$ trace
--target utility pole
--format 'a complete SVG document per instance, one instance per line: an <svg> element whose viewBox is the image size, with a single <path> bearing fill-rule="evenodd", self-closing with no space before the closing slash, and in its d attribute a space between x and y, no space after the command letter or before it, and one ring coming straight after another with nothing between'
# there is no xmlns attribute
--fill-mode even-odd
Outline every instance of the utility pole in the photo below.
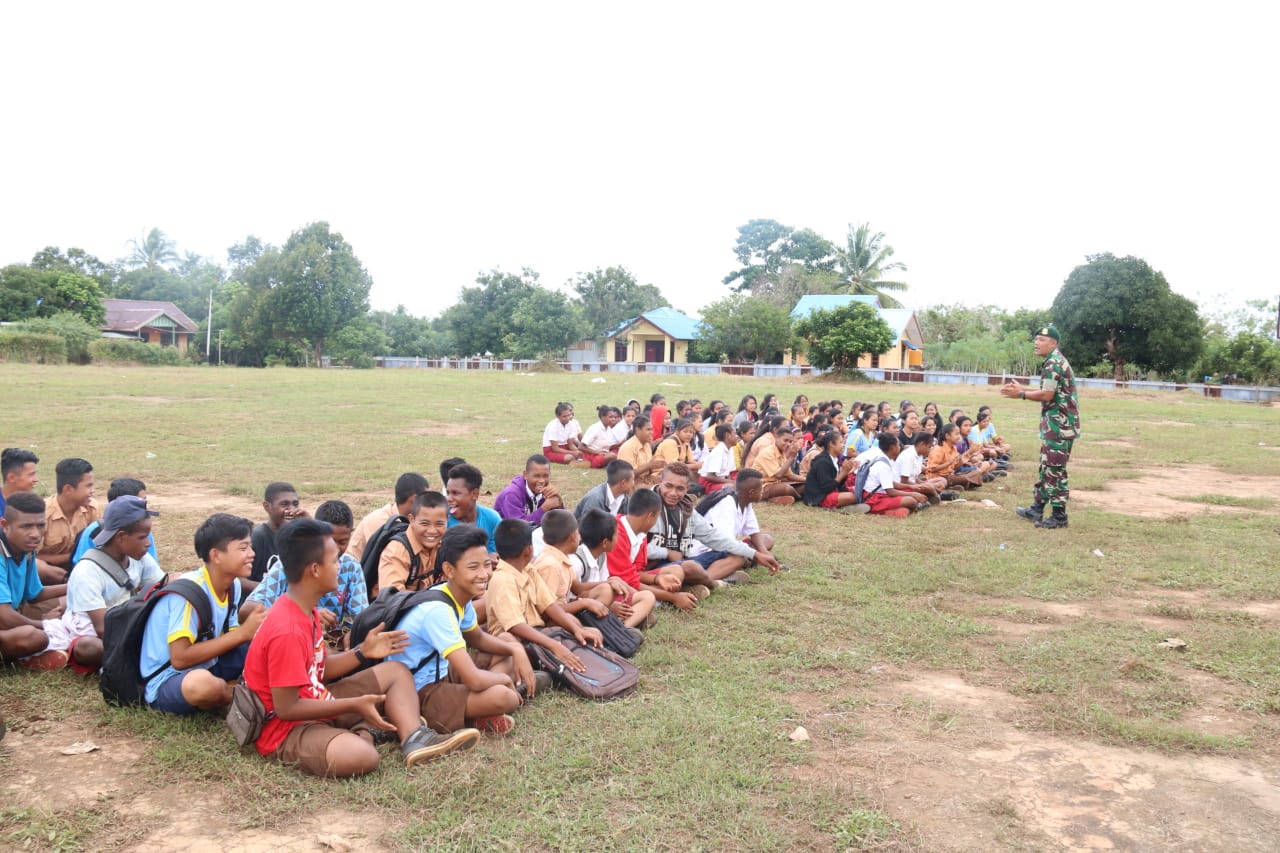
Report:
<svg viewBox="0 0 1280 853"><path fill-rule="evenodd" d="M209 294L206 337L206 361L211 357L211 336L212 314L212 302L213 292L211 288Z"/></svg>
<svg viewBox="0 0 1280 853"><path fill-rule="evenodd" d="M218 366L222 366L222 349L223 331L221 328L219 331L219 353Z"/></svg>

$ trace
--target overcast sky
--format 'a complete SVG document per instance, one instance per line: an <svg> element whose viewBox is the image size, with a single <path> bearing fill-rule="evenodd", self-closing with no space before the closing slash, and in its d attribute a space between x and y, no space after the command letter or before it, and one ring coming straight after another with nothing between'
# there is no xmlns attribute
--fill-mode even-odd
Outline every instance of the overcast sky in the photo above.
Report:
<svg viewBox="0 0 1280 853"><path fill-rule="evenodd" d="M434 316L484 269L533 267L550 287L597 266L624 265L687 312L725 295L737 227L753 218L772 218L843 241L848 223L870 221L908 266L906 304L1048 305L1071 269L1091 253L1137 254L1166 275L1174 290L1215 306L1280 294L1274 254L1280 185L1275 7L1261 3L791 3L8 3L2 7L0 263L25 262L44 245L79 246L107 260L124 256L128 240L158 226L183 249L225 261L225 249L250 233L277 245L309 221L326 220L346 237L373 277L372 305Z"/></svg>

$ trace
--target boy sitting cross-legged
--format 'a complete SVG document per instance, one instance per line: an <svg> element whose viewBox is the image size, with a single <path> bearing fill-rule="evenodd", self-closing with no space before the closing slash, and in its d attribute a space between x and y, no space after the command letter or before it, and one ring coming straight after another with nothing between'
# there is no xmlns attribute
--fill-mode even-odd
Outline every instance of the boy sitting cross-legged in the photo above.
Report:
<svg viewBox="0 0 1280 853"><path fill-rule="evenodd" d="M140 674L147 680L144 697L148 707L179 716L228 705L232 699L229 681L241 677L247 646L267 613L261 609L239 624L235 611L241 597L241 582L250 576L255 555L251 544L252 524L246 519L219 512L206 519L194 534L195 551L205 566L181 576L194 582L207 594L212 612L211 638L200 641L199 617L191 604L178 595L165 596L155 606L148 618L141 645Z"/></svg>
<svg viewBox="0 0 1280 853"><path fill-rule="evenodd" d="M555 602L555 598L538 575L529 569L532 558L532 528L527 522L517 519L504 519L497 527L494 534L499 558L498 566L491 579L485 599L487 606L487 627L491 634L511 633L518 641L544 646L565 665L578 673L586 670L581 660L562 644L537 630L549 621L571 633L579 643L602 646L602 636L597 629L584 627Z"/></svg>
<svg viewBox="0 0 1280 853"><path fill-rule="evenodd" d="M663 499L651 489L639 489L631 497L626 514L618 516L615 540L607 561L610 576L619 578L633 590L647 590L659 601L666 601L685 611L693 610L697 605L698 598L692 593L681 590L685 578L682 563L674 562L652 569L648 569L648 542L646 534L656 525L663 508Z"/></svg>
<svg viewBox="0 0 1280 853"><path fill-rule="evenodd" d="M404 664L384 659L404 649L410 640L404 631L382 631L382 624L372 629L354 651L329 654L323 638L324 628L315 607L322 596L338 589L339 553L328 523L305 518L286 523L277 534L277 550L289 585L286 593L271 607L249 650L244 669L245 684L258 695L269 715L255 744L259 754L319 776L350 777L370 773L379 762L374 732L395 732L407 766L475 745L478 731L468 728L443 736L422 725L412 677ZM368 669L355 672L368 659L382 660Z"/></svg>
<svg viewBox="0 0 1280 853"><path fill-rule="evenodd" d="M592 509L583 514L578 525L579 544L575 552L568 555L574 574L574 584L588 591L600 586L607 586L613 593L610 609L630 628L639 628L651 624L649 617L656 603L653 592L647 589L633 589L621 578L611 576L608 569L608 556L613 550L618 531L618 519L604 510Z"/></svg>
<svg viewBox="0 0 1280 853"><path fill-rule="evenodd" d="M449 529L441 541L439 552L445 582L436 588L447 600L427 600L412 607L397 624L408 635L408 645L390 658L411 668L422 715L433 730L447 733L468 726L494 734L505 734L515 725L510 713L522 704L522 694L532 697L540 686L549 686L549 676L539 686L524 648L511 634L491 635L479 626L473 601L484 594L490 582L486 532L472 525L461 524Z"/></svg>

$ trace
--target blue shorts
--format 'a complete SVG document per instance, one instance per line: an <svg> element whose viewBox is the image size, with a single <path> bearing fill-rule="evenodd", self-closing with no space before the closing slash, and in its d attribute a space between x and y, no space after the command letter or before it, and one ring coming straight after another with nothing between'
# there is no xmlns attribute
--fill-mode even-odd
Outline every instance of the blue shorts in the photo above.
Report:
<svg viewBox="0 0 1280 853"><path fill-rule="evenodd" d="M688 558L697 563L704 569L709 568L712 564L721 559L731 555L726 551L707 551L697 556Z"/></svg>
<svg viewBox="0 0 1280 853"><path fill-rule="evenodd" d="M185 677L195 669L174 674L159 686L155 700L147 704L150 708L166 713L182 716L192 715L200 710L188 702L182 694L181 686ZM219 656L211 667L207 668L208 672L224 680L238 678L242 673L249 643L244 643L229 653Z"/></svg>

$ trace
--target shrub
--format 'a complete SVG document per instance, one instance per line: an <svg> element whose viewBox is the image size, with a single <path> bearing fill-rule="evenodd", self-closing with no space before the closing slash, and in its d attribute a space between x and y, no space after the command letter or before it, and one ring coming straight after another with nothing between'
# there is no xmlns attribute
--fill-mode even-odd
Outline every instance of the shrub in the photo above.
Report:
<svg viewBox="0 0 1280 853"><path fill-rule="evenodd" d="M0 361L11 362L49 364L65 364L67 359L67 344L59 335L13 330L0 331Z"/></svg>
<svg viewBox="0 0 1280 853"><path fill-rule="evenodd" d="M152 366L175 366L181 364L181 356L176 348L148 344L135 340L109 339L103 338L90 344L89 349L92 359L98 362L118 364L136 364Z"/></svg>
<svg viewBox="0 0 1280 853"><path fill-rule="evenodd" d="M51 317L30 319L17 324L13 328L20 331L56 335L65 341L66 362L74 364L88 363L90 356L89 347L91 343L101 337L100 331L77 314L66 312L62 312Z"/></svg>

